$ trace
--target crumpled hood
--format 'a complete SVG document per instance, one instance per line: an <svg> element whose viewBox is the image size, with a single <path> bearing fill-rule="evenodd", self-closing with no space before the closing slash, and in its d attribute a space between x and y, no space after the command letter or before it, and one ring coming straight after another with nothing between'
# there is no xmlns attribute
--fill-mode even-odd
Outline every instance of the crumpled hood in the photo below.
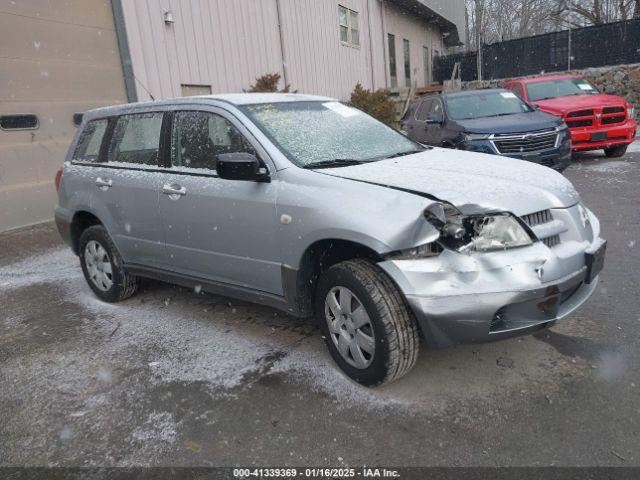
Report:
<svg viewBox="0 0 640 480"><path fill-rule="evenodd" d="M435 148L409 156L338 168L318 170L319 173L425 194L451 203L467 214L490 211L509 211L519 216L551 208L567 208L581 201L572 184L561 174L549 168L532 163L499 156L449 149Z"/></svg>

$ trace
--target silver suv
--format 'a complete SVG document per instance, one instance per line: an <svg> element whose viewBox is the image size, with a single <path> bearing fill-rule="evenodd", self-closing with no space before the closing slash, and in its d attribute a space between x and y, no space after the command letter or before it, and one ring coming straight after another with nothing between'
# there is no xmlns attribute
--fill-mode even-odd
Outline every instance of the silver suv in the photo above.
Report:
<svg viewBox="0 0 640 480"><path fill-rule="evenodd" d="M139 277L149 277L278 308L296 316L316 316L332 356L348 376L363 385L377 385L402 377L416 362L420 338L429 346L440 347L466 342L482 342L524 334L548 327L577 309L593 293L606 251L597 219L582 203L571 183L553 170L527 162L475 153L423 147L358 110L326 97L284 94L239 94L187 98L98 109L87 113L56 180L59 202L54 214L59 231L78 256L89 286L101 300L116 302L135 294Z"/></svg>

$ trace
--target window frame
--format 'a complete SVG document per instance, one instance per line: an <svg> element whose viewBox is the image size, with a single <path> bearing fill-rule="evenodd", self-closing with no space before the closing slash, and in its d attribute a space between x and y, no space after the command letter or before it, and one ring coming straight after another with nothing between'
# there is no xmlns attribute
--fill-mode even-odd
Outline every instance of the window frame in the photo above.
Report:
<svg viewBox="0 0 640 480"><path fill-rule="evenodd" d="M340 43L345 46L358 49L361 47L359 21L359 12L349 8L341 4L338 4L338 30ZM342 39L342 28L347 28L347 39L346 41ZM346 17L346 24L343 24L342 19L342 15L343 11ZM354 31L357 32L355 36L357 42L354 42ZM352 21L355 16L355 22Z"/></svg>
<svg viewBox="0 0 640 480"><path fill-rule="evenodd" d="M199 174L201 173L206 175L218 177L217 170L208 168L185 167L191 169L188 171L183 170L184 166L173 165L174 156L177 151L176 145L177 137L177 133L176 129L178 124L179 114L184 113L197 113L216 116L228 122L243 138L246 143L252 148L262 167L267 168L258 149L243 131L229 118L217 112L200 109L189 109L179 108L172 112L171 127L167 131L166 135L167 140L168 154L166 165L176 173L181 172Z"/></svg>
<svg viewBox="0 0 640 480"><path fill-rule="evenodd" d="M9 128L2 127L1 122L0 123L0 130L8 132L19 131L24 131L37 130L40 126L40 122L39 118L37 114L31 113L13 113L11 114L4 114L0 115L0 121L4 117L33 117L36 121L35 126L31 127Z"/></svg>
<svg viewBox="0 0 640 480"><path fill-rule="evenodd" d="M256 153L261 167L267 169L267 173L272 179L277 171L275 164L262 144L258 141L254 135L233 113L218 106L208 105L193 106L185 105L172 105L170 111L165 112L165 117L166 121L163 125L162 139L163 153L164 155L163 160L159 166L159 171L163 173L178 175L202 176L216 178L220 178L216 171L207 169L194 169L186 171L173 166L172 161L172 154L173 150L175 115L180 112L201 112L220 116L232 124L243 136L248 143L252 146Z"/></svg>
<svg viewBox="0 0 640 480"><path fill-rule="evenodd" d="M111 121L109 125L110 129L105 132L105 139L108 132L109 134L108 144L102 146L105 150L102 164L114 167L128 168L142 170L154 169L159 167L164 154L163 149L163 127L166 121L167 112L163 110L145 110L141 111L134 111L122 113L111 117ZM119 121L124 117L147 115L153 115L155 114L161 114L162 116L158 142L158 149L155 164L124 162L114 162L110 160L110 152L114 138L115 130Z"/></svg>

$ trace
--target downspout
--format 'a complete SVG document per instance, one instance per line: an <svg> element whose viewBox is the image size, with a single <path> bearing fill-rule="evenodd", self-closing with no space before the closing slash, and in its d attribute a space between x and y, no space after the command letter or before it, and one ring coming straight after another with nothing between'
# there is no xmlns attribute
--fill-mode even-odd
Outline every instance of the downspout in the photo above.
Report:
<svg viewBox="0 0 640 480"><path fill-rule="evenodd" d="M280 0L275 0L277 16L278 27L278 31L280 43L281 54L283 75L283 80L285 89L288 84L287 62L286 60L284 40L282 28L281 11L280 4Z"/></svg>
<svg viewBox="0 0 640 480"><path fill-rule="evenodd" d="M387 73L388 64L387 53L387 49L388 45L386 31L385 19L386 15L385 2L384 0L380 0L381 6L381 15L382 21L381 21L383 48L384 67L385 77L385 87L389 89L389 80L390 72L388 76Z"/></svg>
<svg viewBox="0 0 640 480"><path fill-rule="evenodd" d="M373 53L373 49L372 24L371 17L370 0L366 0L367 2L368 31L369 41L370 68L371 72L371 85L372 90L376 90L375 83L374 60ZM384 43L383 46L384 49Z"/></svg>
<svg viewBox="0 0 640 480"><path fill-rule="evenodd" d="M112 0L111 2L118 47L124 78L125 90L129 104L138 101L135 79L130 53L121 0Z"/></svg>

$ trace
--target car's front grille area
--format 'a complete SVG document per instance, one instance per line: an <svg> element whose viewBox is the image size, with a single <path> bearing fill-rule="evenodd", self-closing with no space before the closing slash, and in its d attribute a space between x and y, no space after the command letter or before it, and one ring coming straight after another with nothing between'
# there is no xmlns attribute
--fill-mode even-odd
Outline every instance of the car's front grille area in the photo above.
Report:
<svg viewBox="0 0 640 480"><path fill-rule="evenodd" d="M550 132L542 132L517 135L512 135L503 137L496 135L494 139L494 143L499 153L503 154L516 153L524 153L540 151L555 148L557 142L558 134L555 130Z"/></svg>
<svg viewBox="0 0 640 480"><path fill-rule="evenodd" d="M601 124L605 125L612 124L622 123L626 121L626 116L624 115L620 115L616 116L606 117L602 118Z"/></svg>
<svg viewBox="0 0 640 480"><path fill-rule="evenodd" d="M545 210L537 212L531 214L525 215L521 217L524 222L530 227L533 227L542 224L550 222L553 220L552 215L550 210Z"/></svg>
<svg viewBox="0 0 640 480"><path fill-rule="evenodd" d="M592 126L593 122L592 120L576 120L572 121L567 119L566 123L569 128L587 127Z"/></svg>
<svg viewBox="0 0 640 480"><path fill-rule="evenodd" d="M621 106L616 106L618 107L604 107L602 113L604 114L623 113L625 113L625 108Z"/></svg>
<svg viewBox="0 0 640 480"><path fill-rule="evenodd" d="M563 222L555 221L550 210L544 210L521 216L522 221L528 225L536 235L540 241L550 248L553 248L561 243L559 232L565 230Z"/></svg>
<svg viewBox="0 0 640 480"><path fill-rule="evenodd" d="M552 248L560 244L561 240L559 235L554 235L549 237L541 239L541 240L547 247Z"/></svg>
<svg viewBox="0 0 640 480"><path fill-rule="evenodd" d="M582 117L586 117L595 115L593 110L580 110L578 111L574 111L567 114L567 118Z"/></svg>

